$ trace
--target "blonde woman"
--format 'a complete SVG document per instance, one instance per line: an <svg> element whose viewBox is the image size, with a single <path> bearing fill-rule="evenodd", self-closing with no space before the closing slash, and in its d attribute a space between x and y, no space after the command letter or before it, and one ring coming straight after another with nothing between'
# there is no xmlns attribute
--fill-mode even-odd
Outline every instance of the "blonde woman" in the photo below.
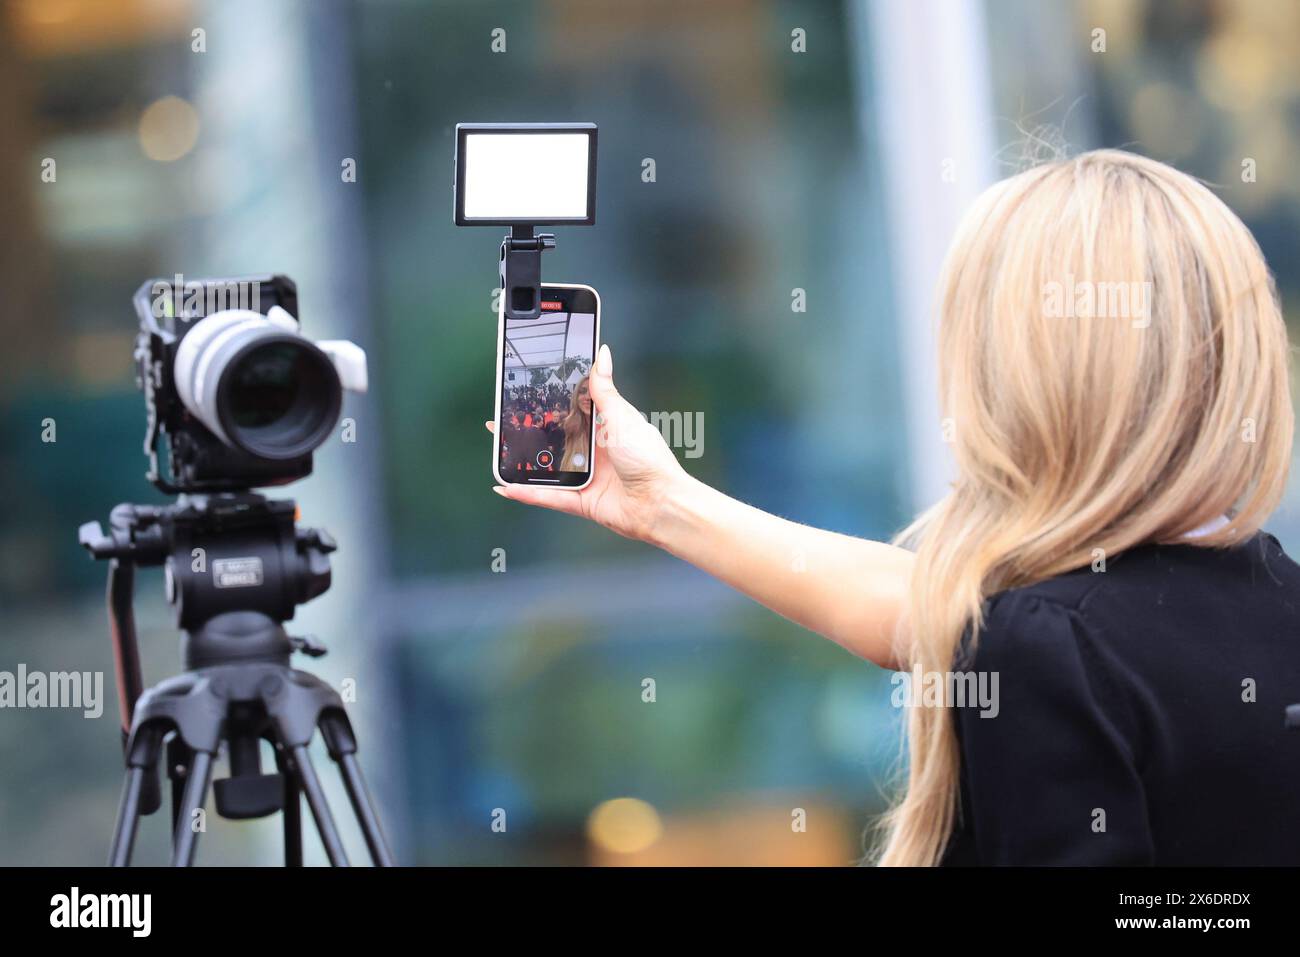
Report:
<svg viewBox="0 0 1300 957"><path fill-rule="evenodd" d="M591 424L593 409L593 402L590 385L590 374L582 378L574 389L570 411L562 420L561 427L563 438L563 453L559 469L563 471L587 471L590 453Z"/></svg>
<svg viewBox="0 0 1300 957"><path fill-rule="evenodd" d="M1283 727L1283 706L1300 700L1300 570L1260 527L1283 493L1292 444L1286 334L1267 266L1247 229L1207 187L1163 164L1122 152L1100 151L1034 168L989 188L959 226L942 277L939 357L944 415L951 417L957 473L949 493L891 545L807 528L741 504L687 476L657 434L615 389L609 351L602 348L590 386L603 423L594 484L579 494L520 486L496 489L509 498L587 517L623 535L655 544L715 575L785 616L884 667L927 675L966 670L998 678L995 709L916 695L907 711L909 767L878 858L884 864L1300 864L1300 751ZM805 574L788 571L795 551L807 556Z"/></svg>

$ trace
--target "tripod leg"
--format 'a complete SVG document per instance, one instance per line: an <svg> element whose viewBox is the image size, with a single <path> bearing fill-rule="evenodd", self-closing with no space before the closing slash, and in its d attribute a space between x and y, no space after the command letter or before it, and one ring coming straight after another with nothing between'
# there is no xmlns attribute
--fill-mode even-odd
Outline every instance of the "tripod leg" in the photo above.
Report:
<svg viewBox="0 0 1300 957"><path fill-rule="evenodd" d="M347 856L335 823L329 808L320 782L311 763L306 745L297 745L292 750L293 759L302 788L305 793L328 857L332 866L348 866Z"/></svg>
<svg viewBox="0 0 1300 957"><path fill-rule="evenodd" d="M275 753L277 768L284 781L284 798L282 816L285 862L285 867L299 867L303 866L301 823L301 792L297 777L293 772L281 748L277 747Z"/></svg>
<svg viewBox="0 0 1300 957"><path fill-rule="evenodd" d="M129 865L140 816L156 810L157 787L156 780L157 762L164 734L162 728L155 723L145 722L134 736L128 736L126 759L127 770L109 857L109 866L124 867ZM154 785L151 790L149 786L152 780Z"/></svg>
<svg viewBox="0 0 1300 957"><path fill-rule="evenodd" d="M196 750L193 753L181 803L181 815L174 832L172 866L192 866L196 848L198 834L193 827L194 812L203 808L211 779L213 756L210 752Z"/></svg>
<svg viewBox="0 0 1300 957"><path fill-rule="evenodd" d="M141 802L146 770L140 767L128 767L109 856L109 867L127 867L129 864L140 816Z"/></svg>
<svg viewBox="0 0 1300 957"><path fill-rule="evenodd" d="M395 863L388 847L355 754L340 754L338 761L349 797L375 866L390 867Z"/></svg>
<svg viewBox="0 0 1300 957"><path fill-rule="evenodd" d="M375 866L394 866L394 859L385 839L379 820L356 757L356 739L350 723L342 711L327 711L320 716L319 725L331 757L339 766L355 816L362 831Z"/></svg>

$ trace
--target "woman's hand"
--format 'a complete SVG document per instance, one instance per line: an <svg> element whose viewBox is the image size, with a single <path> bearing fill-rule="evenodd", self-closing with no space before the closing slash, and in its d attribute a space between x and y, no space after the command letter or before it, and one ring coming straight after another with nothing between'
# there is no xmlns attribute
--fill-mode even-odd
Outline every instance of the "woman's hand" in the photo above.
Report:
<svg viewBox="0 0 1300 957"><path fill-rule="evenodd" d="M588 382L597 417L593 483L577 492L554 488L508 484L493 487L502 497L588 518L628 538L651 541L662 510L672 491L690 480L658 431L618 392L613 381L612 356L607 345L601 347ZM491 432L495 424L489 421L485 424Z"/></svg>

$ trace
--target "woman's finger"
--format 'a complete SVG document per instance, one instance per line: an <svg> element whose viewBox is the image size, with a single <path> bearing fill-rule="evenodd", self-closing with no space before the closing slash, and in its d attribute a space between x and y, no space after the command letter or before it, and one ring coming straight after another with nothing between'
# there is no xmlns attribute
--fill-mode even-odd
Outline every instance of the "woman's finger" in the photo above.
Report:
<svg viewBox="0 0 1300 957"><path fill-rule="evenodd" d="M604 433L608 444L617 444L621 433L632 426L632 416L640 420L640 413L618 393L613 380L612 354L607 345L602 345L589 378L589 386L593 402L599 415L598 429Z"/></svg>
<svg viewBox="0 0 1300 957"><path fill-rule="evenodd" d="M603 414L611 414L616 411L614 405L621 400L613 381L612 353L607 345L602 345L589 377L589 386L593 400Z"/></svg>
<svg viewBox="0 0 1300 957"><path fill-rule="evenodd" d="M551 488L545 488L514 484L493 486L494 492L503 497L526 504L539 506L568 514L581 515L580 493Z"/></svg>
<svg viewBox="0 0 1300 957"><path fill-rule="evenodd" d="M484 424L486 429L491 433L495 433L495 422L491 420L487 420Z"/></svg>

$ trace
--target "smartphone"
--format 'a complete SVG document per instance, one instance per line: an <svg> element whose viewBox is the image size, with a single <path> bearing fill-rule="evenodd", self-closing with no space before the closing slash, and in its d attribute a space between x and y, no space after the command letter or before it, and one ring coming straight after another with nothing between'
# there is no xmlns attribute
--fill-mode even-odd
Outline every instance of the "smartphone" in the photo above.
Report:
<svg viewBox="0 0 1300 957"><path fill-rule="evenodd" d="M504 314L504 296L499 312L498 353L493 474L499 483L547 486L579 490L590 484L594 469L595 417L589 382L599 340L600 297L591 286L545 282L541 288L540 315L535 319L507 319Z"/></svg>

